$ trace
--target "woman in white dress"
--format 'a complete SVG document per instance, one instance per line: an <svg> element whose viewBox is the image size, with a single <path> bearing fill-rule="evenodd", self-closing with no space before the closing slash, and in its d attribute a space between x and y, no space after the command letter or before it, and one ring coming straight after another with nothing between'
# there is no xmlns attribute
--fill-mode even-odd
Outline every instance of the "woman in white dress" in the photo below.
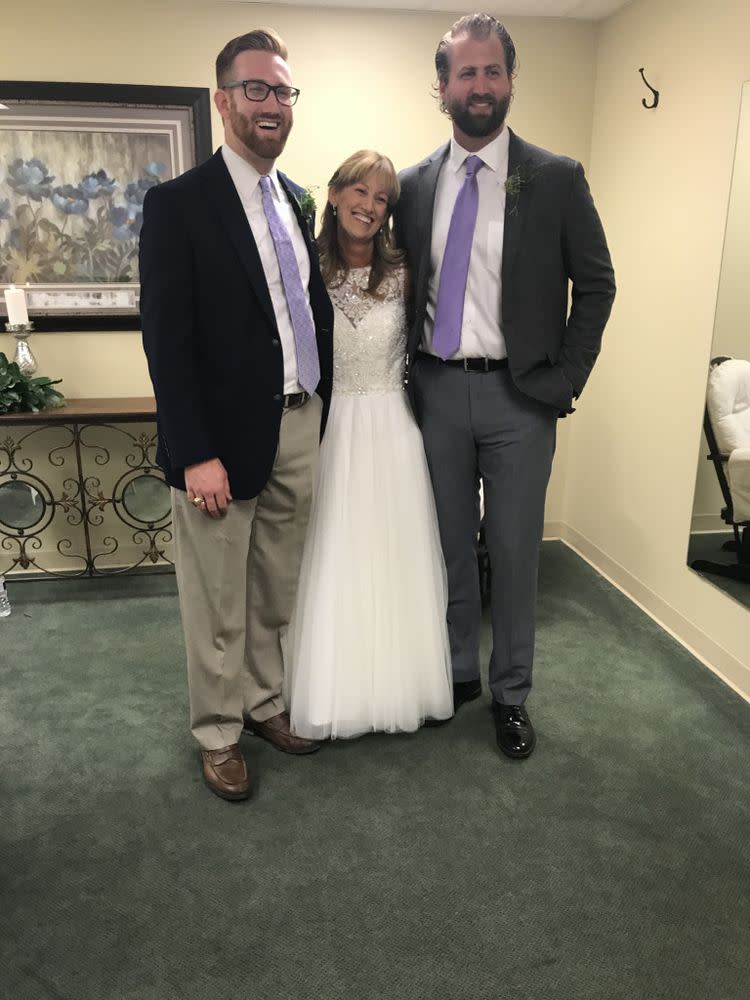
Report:
<svg viewBox="0 0 750 1000"><path fill-rule="evenodd" d="M404 297L407 277L401 254L392 245L390 216L400 190L392 161L374 152L361 151L346 159L331 179L318 243L322 270L335 310L333 393L302 564L296 606L286 641L286 695L293 733L312 739L348 738L375 731L414 732L426 719L446 719L453 714L450 650L446 624L447 588L431 485L421 437L404 392L406 325Z"/></svg>

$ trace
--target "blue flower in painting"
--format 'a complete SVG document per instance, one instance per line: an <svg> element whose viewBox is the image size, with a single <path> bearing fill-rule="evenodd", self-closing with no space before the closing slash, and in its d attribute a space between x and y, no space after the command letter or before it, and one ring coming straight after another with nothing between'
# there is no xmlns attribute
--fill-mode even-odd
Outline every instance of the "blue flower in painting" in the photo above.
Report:
<svg viewBox="0 0 750 1000"><path fill-rule="evenodd" d="M128 224L128 211L125 207L113 207L110 218L114 237L119 240L127 240L131 238L131 233Z"/></svg>
<svg viewBox="0 0 750 1000"><path fill-rule="evenodd" d="M142 228L143 220L143 213L141 208L131 213L130 226L133 235L139 237Z"/></svg>
<svg viewBox="0 0 750 1000"><path fill-rule="evenodd" d="M166 164L160 161L152 161L143 168L146 175L158 180L160 178L165 174L167 169Z"/></svg>
<svg viewBox="0 0 750 1000"><path fill-rule="evenodd" d="M55 178L48 174L48 169L43 162L35 158L25 161L19 158L10 164L7 179L8 184L17 194L28 197L36 201L40 201L51 196L51 185Z"/></svg>
<svg viewBox="0 0 750 1000"><path fill-rule="evenodd" d="M114 179L109 177L103 168L98 171L87 175L82 180L80 186L84 196L91 200L101 196L109 196L113 194L117 187L117 183Z"/></svg>
<svg viewBox="0 0 750 1000"><path fill-rule="evenodd" d="M147 191L152 187L156 185L157 181L147 178L142 178L136 182L132 182L127 185L124 194L127 202L131 205L138 206L142 206Z"/></svg>
<svg viewBox="0 0 750 1000"><path fill-rule="evenodd" d="M125 207L118 206L113 208L110 217L113 235L117 240L125 241L140 235L142 224L142 212L140 208L133 205Z"/></svg>
<svg viewBox="0 0 750 1000"><path fill-rule="evenodd" d="M10 218L10 203L9 199L0 200L0 222Z"/></svg>
<svg viewBox="0 0 750 1000"><path fill-rule="evenodd" d="M89 207L89 202L80 187L68 184L55 188L52 194L52 200L55 205L67 215L85 215Z"/></svg>

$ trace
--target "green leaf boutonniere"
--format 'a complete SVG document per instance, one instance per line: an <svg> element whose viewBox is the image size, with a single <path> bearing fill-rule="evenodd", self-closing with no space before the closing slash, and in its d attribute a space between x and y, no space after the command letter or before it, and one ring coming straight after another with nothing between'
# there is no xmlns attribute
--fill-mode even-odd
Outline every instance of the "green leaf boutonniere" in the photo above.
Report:
<svg viewBox="0 0 750 1000"><path fill-rule="evenodd" d="M509 173L505 183L505 189L510 201L509 214L513 215L517 213L518 209L518 203L521 193L527 189L537 175L538 170L532 167L527 163L517 165L513 171Z"/></svg>
<svg viewBox="0 0 750 1000"><path fill-rule="evenodd" d="M311 189L306 188L299 192L296 196L298 204L302 213L306 217L311 218L315 215L317 206Z"/></svg>
<svg viewBox="0 0 750 1000"><path fill-rule="evenodd" d="M301 212L305 220L311 241L315 241L314 226L314 220L317 208L312 188L305 188L295 195L295 196Z"/></svg>

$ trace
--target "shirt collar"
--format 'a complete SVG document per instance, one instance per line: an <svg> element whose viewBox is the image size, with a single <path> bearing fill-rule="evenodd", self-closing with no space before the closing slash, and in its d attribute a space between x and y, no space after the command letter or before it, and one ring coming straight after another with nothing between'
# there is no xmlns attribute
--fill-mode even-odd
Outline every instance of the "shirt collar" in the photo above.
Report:
<svg viewBox="0 0 750 1000"><path fill-rule="evenodd" d="M224 143L221 148L224 161L237 188L250 196L258 186L261 176L255 167ZM276 166L274 166L269 174L277 201L281 196Z"/></svg>
<svg viewBox="0 0 750 1000"><path fill-rule="evenodd" d="M467 151L452 137L450 142L449 161L451 169L456 173L460 170L468 156L475 155L479 157L487 167L497 173L501 172L503 166L507 165L509 150L509 130L506 125L500 134L488 144L474 154Z"/></svg>

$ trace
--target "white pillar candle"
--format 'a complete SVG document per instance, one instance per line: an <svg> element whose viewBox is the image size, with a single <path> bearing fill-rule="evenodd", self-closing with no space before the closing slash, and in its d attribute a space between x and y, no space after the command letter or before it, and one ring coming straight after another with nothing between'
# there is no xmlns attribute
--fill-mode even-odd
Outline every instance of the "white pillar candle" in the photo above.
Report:
<svg viewBox="0 0 750 1000"><path fill-rule="evenodd" d="M8 316L8 323L12 325L24 325L29 323L29 320L24 289L11 285L4 293Z"/></svg>

